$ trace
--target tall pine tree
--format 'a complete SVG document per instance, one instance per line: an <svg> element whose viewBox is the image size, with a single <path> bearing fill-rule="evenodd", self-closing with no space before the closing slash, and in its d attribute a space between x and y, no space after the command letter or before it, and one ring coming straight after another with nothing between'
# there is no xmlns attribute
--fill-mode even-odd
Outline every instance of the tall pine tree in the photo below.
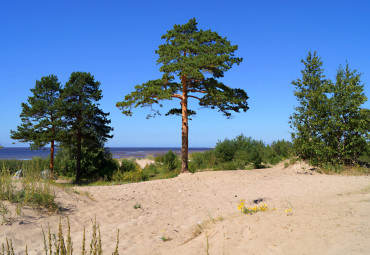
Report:
<svg viewBox="0 0 370 255"><path fill-rule="evenodd" d="M125 115L132 116L132 107L139 107L152 106L158 103L161 108L160 101L176 99L180 100L181 108L171 109L166 115L174 114L182 116L182 163L181 172L188 171L188 116L196 114L195 111L188 109L188 98L197 100L201 107L208 107L212 109L216 108L228 118L232 112L248 111L248 106L247 101L248 97L245 91L241 89L233 89L218 81L217 79L223 77L225 72L231 68L234 64L241 64L242 58L234 57L234 52L238 49L238 45L232 45L225 37L221 37L218 33L210 30L199 30L195 19L191 19L189 22L183 25L176 25L161 37L167 41L159 47L156 52L159 56L156 63L161 65L160 70L163 74L162 79L151 80L141 85L135 86L135 91L125 96L124 101L117 103L117 107L119 107ZM155 115L159 111L153 111Z"/></svg>
<svg viewBox="0 0 370 255"><path fill-rule="evenodd" d="M61 117L61 107L60 96L61 86L56 75L43 76L40 80L36 80L36 86L30 91L34 94L28 98L27 103L22 103L21 124L18 126L16 131L11 131L11 138L25 142L29 142L31 149L39 149L49 144L50 144L50 169L53 173L54 165L54 159L55 143L60 140L60 128L62 124Z"/></svg>
<svg viewBox="0 0 370 255"><path fill-rule="evenodd" d="M114 137L109 133L114 130L109 125L111 121L108 119L109 113L104 113L99 107L98 101L102 98L102 92L99 88L100 86L100 82L96 81L92 74L84 72L73 72L65 86L61 97L62 97L64 105L63 112L66 128L63 142L63 146L70 145L74 147L76 152L76 182L79 182L82 174L81 164L82 156L82 141L88 142L88 141L104 143L109 138Z"/></svg>
<svg viewBox="0 0 370 255"><path fill-rule="evenodd" d="M368 109L362 109L361 106L367 99L363 92L364 85L361 84L360 75L357 71L351 71L347 64L345 70L341 67L338 69L335 83L325 78L322 67L322 60L314 53L309 52L306 60L301 60L305 67L302 71L302 79L297 79L291 83L297 88L294 93L300 105L294 109L297 111L290 117L290 122L293 129L292 137L295 149L299 156L305 159L309 159L314 164L318 165L329 162L333 164L353 164L361 154L365 151L369 141L369 128Z"/></svg>
<svg viewBox="0 0 370 255"><path fill-rule="evenodd" d="M316 55L316 52L313 53L309 52L305 60L301 60L305 67L301 72L302 74L302 79L298 79L292 82L296 89L294 93L299 103L290 119L291 126L294 130L292 137L296 152L304 159L320 160L324 157L326 157L325 151L327 148L323 139L323 135L326 124L328 120L328 99L326 93L329 87L330 81L326 79L323 71L321 58Z"/></svg>
<svg viewBox="0 0 370 255"><path fill-rule="evenodd" d="M329 132L330 146L333 152L330 158L335 163L341 163L352 164L366 149L366 141L367 141L370 128L369 122L367 120L366 111L360 107L367 101L367 99L364 93L364 86L361 82L361 74L356 71L357 70L351 71L347 63L345 68L340 66L337 72L335 84L331 84L330 89L331 98L329 99L331 108L330 113L330 120L328 124Z"/></svg>

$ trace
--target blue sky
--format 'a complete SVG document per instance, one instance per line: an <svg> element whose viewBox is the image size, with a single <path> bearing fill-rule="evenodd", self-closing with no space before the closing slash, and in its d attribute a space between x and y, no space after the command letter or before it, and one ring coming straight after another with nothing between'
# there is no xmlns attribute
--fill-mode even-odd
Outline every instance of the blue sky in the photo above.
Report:
<svg viewBox="0 0 370 255"><path fill-rule="evenodd" d="M171 1L33 1L5 0L0 2L0 143L4 146L26 146L9 138L11 129L15 130L20 123L21 104L32 94L29 90L35 86L35 81L45 75L56 74L63 85L73 71L84 71L92 73L101 84L104 96L100 103L103 110L110 113L115 137L108 142L107 146L181 146L181 117L159 117L147 120L148 109L136 109L133 117L124 117L115 105L138 84L161 77L155 51L164 42L160 37L175 24L183 24L195 16L199 29L212 29L239 46L236 56L243 57L243 62L226 73L222 81L231 87L244 89L248 93L250 110L245 113L236 114L229 120L216 111L199 108L195 102L189 104L198 114L189 124L189 147L214 146L217 141L243 134L269 143L278 139L290 139L289 117L297 103L293 95L294 88L290 81L301 77L300 71L304 66L299 62L310 51L317 51L322 58L326 75L333 80L339 65L348 62L351 68L363 73L362 81L365 85L365 93L369 98L370 68L370 1L364 1ZM172 106L178 106L178 101L166 101L164 111ZM363 106L369 108L370 102Z"/></svg>

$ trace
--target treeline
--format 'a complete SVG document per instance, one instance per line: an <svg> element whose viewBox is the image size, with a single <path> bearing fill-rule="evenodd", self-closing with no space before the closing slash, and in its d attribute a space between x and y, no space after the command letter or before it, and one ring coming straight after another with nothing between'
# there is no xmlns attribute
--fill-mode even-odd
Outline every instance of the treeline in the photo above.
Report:
<svg viewBox="0 0 370 255"><path fill-rule="evenodd" d="M193 172L199 169L234 169L259 168L276 163L293 155L309 161L311 164L321 166L329 163L333 165L351 165L360 164L368 166L370 161L370 110L362 107L367 100L361 80L361 74L355 70L351 70L348 65L339 67L334 82L324 76L321 58L314 53L309 52L303 63L302 77L292 82L295 87L295 95L299 104L289 119L292 130L292 143L284 140L267 145L262 141L241 135L231 140L226 139L217 143L214 150L192 154L188 169ZM108 113L104 113L99 107L99 101L103 96L99 88L100 84L90 73L74 72L63 87L55 75L42 77L31 91L33 95L28 98L27 103L22 103L21 123L15 131L11 131L11 138L29 143L32 149L38 149L50 144L50 169L53 174L68 176L74 176L78 183L81 178L104 179L111 180L114 176L119 166L110 153L104 149L104 144L111 135L113 128L109 126ZM179 170L179 161L172 160L173 164L168 171ZM54 147L59 146L58 154L54 161ZM174 157L171 153L165 157Z"/></svg>
<svg viewBox="0 0 370 255"><path fill-rule="evenodd" d="M22 103L21 124L18 126L16 131L11 131L11 138L24 142L29 142L32 149L38 149L50 144L50 165L51 175L54 171L54 151L56 144L60 148L59 152L63 167L70 170L74 160L73 166L76 182L79 182L82 176L88 174L83 166L89 164L99 167L109 163L100 161L110 161L110 159L104 151L104 144L108 138L113 137L109 133L114 129L109 126L111 121L107 118L110 113L104 113L99 107L98 101L102 98L102 92L99 88L100 82L96 81L92 74L84 72L73 72L64 86L59 82L57 76L53 75L45 76L36 81L35 87L31 89L32 95L28 98L27 103Z"/></svg>

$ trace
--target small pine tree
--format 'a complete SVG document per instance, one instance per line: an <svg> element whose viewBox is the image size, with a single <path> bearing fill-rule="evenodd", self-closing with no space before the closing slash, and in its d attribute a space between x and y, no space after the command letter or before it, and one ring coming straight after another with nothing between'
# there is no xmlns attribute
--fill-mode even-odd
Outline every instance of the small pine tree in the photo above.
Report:
<svg viewBox="0 0 370 255"><path fill-rule="evenodd" d="M367 99L364 93L364 85L360 83L361 74L355 70L351 71L347 63L345 69L341 65L337 71L336 79L336 83L331 84L330 88L331 98L329 99L330 107L330 117L328 125L328 139L332 153L330 157L334 163L343 163L350 164L359 157L366 148L366 140L370 139L368 138L370 127L368 120L367 122L366 110L360 108L367 100Z"/></svg>
<svg viewBox="0 0 370 255"><path fill-rule="evenodd" d="M36 86L30 91L34 94L28 98L27 103L22 103L21 124L18 126L16 131L11 130L11 138L23 142L29 142L32 149L39 149L50 143L50 169L53 173L54 165L54 154L55 142L60 140L60 127L62 126L61 113L61 105L60 98L61 86L56 75L43 76L40 80L36 80Z"/></svg>
<svg viewBox="0 0 370 255"><path fill-rule="evenodd" d="M290 118L290 124L294 131L292 134L292 139L294 143L295 150L299 156L305 159L319 160L320 162L325 156L326 146L322 139L322 135L329 117L328 112L329 105L326 93L328 92L330 81L326 79L323 73L321 58L316 55L316 52L313 53L309 52L305 60L300 61L306 66L302 71L302 79L298 79L292 82L296 89L294 93L299 103L299 106L295 108L295 112Z"/></svg>

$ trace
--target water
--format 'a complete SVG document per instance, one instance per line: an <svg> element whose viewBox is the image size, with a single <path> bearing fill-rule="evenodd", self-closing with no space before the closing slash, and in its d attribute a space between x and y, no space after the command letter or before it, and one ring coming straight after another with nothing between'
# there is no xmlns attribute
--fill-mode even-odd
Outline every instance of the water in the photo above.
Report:
<svg viewBox="0 0 370 255"><path fill-rule="evenodd" d="M177 154L181 154L181 148L177 147L108 147L112 154L114 158L140 157L144 157L148 155L155 155L153 156L160 155L165 153L170 149ZM50 148L35 151L30 149L27 147L5 147L0 150L0 159L6 159L29 160L35 157L47 158L50 154ZM198 148L189 148L189 153L196 152L202 152L212 149L205 147L200 147ZM58 150L56 147L56 152Z"/></svg>

